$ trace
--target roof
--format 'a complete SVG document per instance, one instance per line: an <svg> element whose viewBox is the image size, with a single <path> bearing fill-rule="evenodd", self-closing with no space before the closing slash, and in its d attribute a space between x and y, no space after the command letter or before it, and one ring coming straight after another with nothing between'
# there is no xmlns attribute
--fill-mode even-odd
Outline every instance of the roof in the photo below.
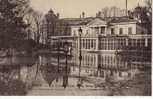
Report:
<svg viewBox="0 0 153 99"><path fill-rule="evenodd" d="M120 18L115 18L110 21L110 23L116 23L129 22L138 22L136 20L128 18L129 17L118 17Z"/></svg>
<svg viewBox="0 0 153 99"><path fill-rule="evenodd" d="M105 23L115 23L130 22L138 22L136 20L128 18L129 17L114 17L116 18L112 17L108 17L104 18L98 17L89 17L85 18L64 18L59 20L67 22L70 26L84 25L87 25L89 23L93 20L97 19L97 18L102 20L105 21L107 22Z"/></svg>
<svg viewBox="0 0 153 99"><path fill-rule="evenodd" d="M59 20L64 21L68 23L68 24L73 26L74 25L87 25L90 21L94 19L93 17L89 17L85 18L64 18Z"/></svg>

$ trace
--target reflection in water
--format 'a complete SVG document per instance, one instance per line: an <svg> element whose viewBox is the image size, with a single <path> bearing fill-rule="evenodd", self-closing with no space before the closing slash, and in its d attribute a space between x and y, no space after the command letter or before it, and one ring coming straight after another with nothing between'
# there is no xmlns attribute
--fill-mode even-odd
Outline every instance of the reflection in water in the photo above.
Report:
<svg viewBox="0 0 153 99"><path fill-rule="evenodd" d="M49 85L50 87L52 83L57 77L58 79L59 73L58 72L58 68L55 66L45 65L47 66L40 67L42 68L41 71L42 74L44 79Z"/></svg>
<svg viewBox="0 0 153 99"><path fill-rule="evenodd" d="M23 87L21 88L28 90L30 88L38 86L43 87L52 87L56 88L61 87L77 87L78 77L79 72L78 74L79 69L78 66L71 65L71 63L69 64L67 69L66 71L65 60L64 58L60 60L60 66L58 69L57 63L57 59L52 57L49 55L41 55L43 56L39 56L39 58L35 57L35 59L32 59L29 57L23 57L23 60L27 60L29 61L27 65L25 61L24 63L23 61L24 65L3 66L1 66L0 71L0 81L3 81L8 83L9 85L9 81L17 80L22 82ZM82 66L81 69L81 79L83 82L83 88L87 88L94 87L94 88L99 84L110 82L115 82L132 79L138 72L138 69L136 68L127 68L127 66L120 68L118 68L118 65L113 65L114 67L116 66L116 68L106 68L106 64L104 61L102 65L102 62L100 67L92 67ZM116 63L114 63L110 61L112 64L118 63L122 64L126 64L127 63L117 62L112 59L114 58L110 59L115 62ZM109 61L106 56L106 59L101 59L104 60ZM21 56L18 60L18 61L22 59ZM3 84L0 84L1 88Z"/></svg>
<svg viewBox="0 0 153 99"><path fill-rule="evenodd" d="M71 66L70 64L68 65L69 69L68 76L66 74L65 65L64 60L61 60L60 68L57 67L57 59L55 58L48 57L44 56L40 56L39 59L39 64L41 67L41 72L38 73L41 73L43 75L41 79L44 79L49 85L50 86L61 86L61 88L64 84L65 83L69 85L67 86L71 86L76 87L78 79L79 69L77 66ZM85 85L88 84L93 86L98 83L104 83L108 81L108 80L111 81L115 82L119 81L132 79L135 74L138 73L138 69L134 68L127 68L126 65L124 69L124 67L120 68L116 65L118 67L114 68L96 68L84 66L81 67L81 78L85 84L84 87L89 85ZM58 72L58 69L60 69L60 72ZM59 79L59 82L57 82L57 79Z"/></svg>

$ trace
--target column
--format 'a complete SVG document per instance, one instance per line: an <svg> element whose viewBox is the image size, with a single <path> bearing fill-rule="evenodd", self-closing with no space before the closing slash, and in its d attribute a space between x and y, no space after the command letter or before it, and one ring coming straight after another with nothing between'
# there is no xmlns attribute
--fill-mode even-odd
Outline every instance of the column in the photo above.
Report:
<svg viewBox="0 0 153 99"><path fill-rule="evenodd" d="M99 31L99 34L101 34L101 27L98 27Z"/></svg>
<svg viewBox="0 0 153 99"><path fill-rule="evenodd" d="M148 40L149 39L145 38L145 47L148 47Z"/></svg>
<svg viewBox="0 0 153 99"><path fill-rule="evenodd" d="M96 41L96 50L99 50L99 38L97 36ZM95 44L94 43L94 45L95 45Z"/></svg>
<svg viewBox="0 0 153 99"><path fill-rule="evenodd" d="M86 66L86 62L87 58L86 60L86 54L84 54L84 66Z"/></svg>
<svg viewBox="0 0 153 99"><path fill-rule="evenodd" d="M84 39L81 39L82 43L82 49L84 49Z"/></svg>
<svg viewBox="0 0 153 99"><path fill-rule="evenodd" d="M126 46L128 46L128 38L126 38Z"/></svg>
<svg viewBox="0 0 153 99"><path fill-rule="evenodd" d="M89 39L89 50L91 50L91 39Z"/></svg>
<svg viewBox="0 0 153 99"><path fill-rule="evenodd" d="M112 50L115 50L115 39L113 37L112 42Z"/></svg>
<svg viewBox="0 0 153 99"><path fill-rule="evenodd" d="M91 67L92 66L92 62L91 59L92 55L90 53L89 55L89 66Z"/></svg>
<svg viewBox="0 0 153 99"><path fill-rule="evenodd" d="M89 49L89 39L87 39L87 49Z"/></svg>
<svg viewBox="0 0 153 99"><path fill-rule="evenodd" d="M78 46L77 47L79 52L80 45L80 42L78 37L77 44Z"/></svg>
<svg viewBox="0 0 153 99"><path fill-rule="evenodd" d="M98 68L98 54L96 54L94 55L95 67Z"/></svg>
<svg viewBox="0 0 153 99"><path fill-rule="evenodd" d="M105 26L105 33L103 34L107 34L107 26Z"/></svg>
<svg viewBox="0 0 153 99"><path fill-rule="evenodd" d="M108 50L108 38L105 39L106 41L105 45L106 43L105 47L106 45L106 50Z"/></svg>

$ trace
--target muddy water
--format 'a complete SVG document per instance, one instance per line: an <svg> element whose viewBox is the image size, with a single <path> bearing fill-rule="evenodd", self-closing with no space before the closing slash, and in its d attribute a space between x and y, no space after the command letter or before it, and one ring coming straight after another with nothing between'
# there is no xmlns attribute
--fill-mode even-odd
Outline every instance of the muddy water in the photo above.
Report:
<svg viewBox="0 0 153 99"><path fill-rule="evenodd" d="M139 75L143 71L140 71L137 67L121 68L93 68L81 66L80 75L79 77L79 70L78 66L72 65L73 63L69 59L67 65L65 64L66 62L65 58L61 58L59 66L58 65L57 60L58 59L49 55L42 55L38 57L24 57L16 59L18 63L18 64L12 65L7 66L1 65L0 72L0 80L5 82L9 85L10 83L6 81L16 80L21 81L24 87L25 95L28 93L28 95L79 95L122 95L121 88L129 81L133 80L135 77L135 75ZM56 94L56 90L60 90L62 92ZM84 90L84 94L80 92L82 92L82 90ZM7 95L7 93L5 93L1 95ZM81 89L79 89L78 84L79 84ZM62 90L67 88L67 91ZM14 93L10 93L11 96ZM16 93L17 95L19 94L20 96L20 93ZM23 62L21 63L19 64L19 62ZM74 93L72 94L70 93L72 92ZM4 79L7 78L7 80ZM70 92L69 91L70 88Z"/></svg>

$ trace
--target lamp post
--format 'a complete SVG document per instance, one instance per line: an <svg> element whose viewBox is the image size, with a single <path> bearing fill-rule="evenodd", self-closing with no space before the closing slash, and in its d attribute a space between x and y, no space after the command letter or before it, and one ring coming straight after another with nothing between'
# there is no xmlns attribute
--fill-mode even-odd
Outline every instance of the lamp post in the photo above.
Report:
<svg viewBox="0 0 153 99"><path fill-rule="evenodd" d="M66 58L66 64L63 77L63 87L66 88L68 84L68 65L67 67L68 63L68 53L69 49L68 42L65 42L64 46Z"/></svg>
<svg viewBox="0 0 153 99"><path fill-rule="evenodd" d="M58 54L57 52L58 56L57 54L58 67L58 71L57 69L58 76L60 72L59 67L60 69L60 39L58 39L57 45L58 49L57 47ZM58 82L58 78L57 76L56 82Z"/></svg>
<svg viewBox="0 0 153 99"><path fill-rule="evenodd" d="M79 36L79 80L77 86L80 90L80 88L82 83L81 80L80 76L81 70L81 66L82 58L81 45L81 39L82 31L81 26L78 30Z"/></svg>

